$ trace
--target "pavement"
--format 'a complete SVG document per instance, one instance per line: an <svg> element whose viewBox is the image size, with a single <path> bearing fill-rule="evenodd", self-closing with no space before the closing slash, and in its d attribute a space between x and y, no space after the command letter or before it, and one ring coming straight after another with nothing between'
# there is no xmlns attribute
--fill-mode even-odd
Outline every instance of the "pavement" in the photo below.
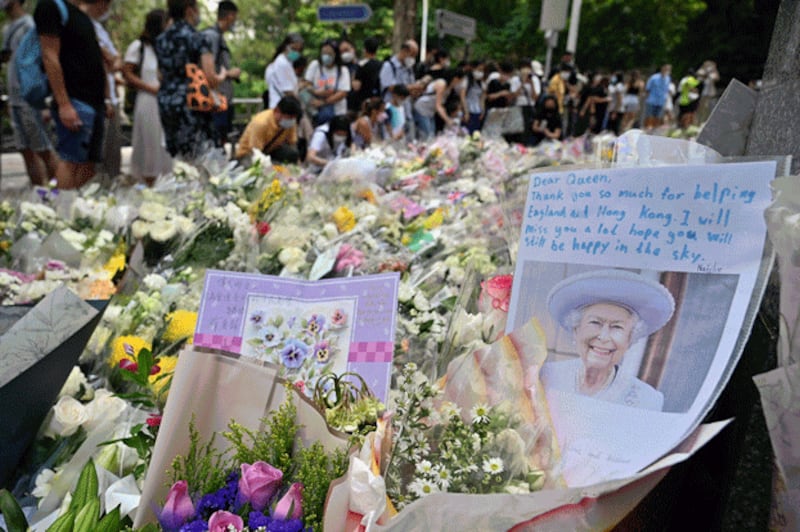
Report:
<svg viewBox="0 0 800 532"><path fill-rule="evenodd" d="M0 160L0 198L3 198L15 195L23 191L30 186L23 159L21 155L17 152L11 153L2 153ZM121 162L121 173L127 175L130 167L130 160L132 149L130 146L124 146L121 150L122 161Z"/></svg>

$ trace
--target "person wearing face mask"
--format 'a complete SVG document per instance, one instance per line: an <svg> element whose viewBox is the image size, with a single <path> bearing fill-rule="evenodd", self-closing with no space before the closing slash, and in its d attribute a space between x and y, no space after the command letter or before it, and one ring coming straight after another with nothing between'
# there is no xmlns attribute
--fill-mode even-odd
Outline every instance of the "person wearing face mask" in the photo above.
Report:
<svg viewBox="0 0 800 532"><path fill-rule="evenodd" d="M353 116L357 116L360 111L360 107L357 103L358 88L355 78L359 66L357 61L355 47L351 41L346 38L342 38L338 43L338 51L342 67L347 69L349 73L351 82L351 88L348 92L346 98L346 107L348 112Z"/></svg>
<svg viewBox="0 0 800 532"><path fill-rule="evenodd" d="M523 117L524 131L518 134L508 135L508 141L524 144L530 144L530 132L534 116L534 110L539 94L534 86L531 64L528 59L523 59L518 66L518 75L511 78L510 84L511 92L517 95L513 105L521 109Z"/></svg>
<svg viewBox="0 0 800 532"><path fill-rule="evenodd" d="M317 127L314 132L310 141L306 158L310 170L314 173L320 173L328 162L343 155L352 143L351 120L345 115L337 115L328 122Z"/></svg>
<svg viewBox="0 0 800 532"><path fill-rule="evenodd" d="M342 65L338 47L336 41L328 40L321 45L319 59L312 61L307 70L305 78L311 85L310 91L313 97L309 103L314 125L319 125L327 122L337 115L344 115L347 111L346 97L351 88L350 74L349 69Z"/></svg>
<svg viewBox="0 0 800 532"><path fill-rule="evenodd" d="M297 127L298 120L302 113L302 107L300 101L292 96L284 96L275 108L265 110L253 116L240 137L236 151L236 158L240 159L249 156L253 149L257 149L268 155L276 162L296 163L299 159Z"/></svg>
<svg viewBox="0 0 800 532"><path fill-rule="evenodd" d="M304 45L303 37L296 33L289 33L279 45L272 60L265 70L265 79L268 89L268 108L275 108L282 97L290 95L297 97L299 88L298 78L292 63L301 57Z"/></svg>
<svg viewBox="0 0 800 532"><path fill-rule="evenodd" d="M470 135L475 131L480 129L485 112L484 92L484 83L485 67L483 63L479 61L473 61L471 64L472 70L471 74L467 76L467 85L464 94L464 106L468 111L467 128Z"/></svg>
<svg viewBox="0 0 800 532"><path fill-rule="evenodd" d="M420 96L424 91L425 85L416 81L414 70L419 49L418 44L413 40L407 40L401 46L400 50L388 60L384 61L379 74L381 93L387 103L391 98L391 87L401 84L406 86L411 96L405 103L405 114L407 118L412 116L411 100ZM415 132L412 120L406 120L406 133L413 137Z"/></svg>
<svg viewBox="0 0 800 532"><path fill-rule="evenodd" d="M414 104L414 118L416 122L419 140L426 141L439 131L456 123L447 109L446 104L449 97L464 77L464 71L459 70L442 73L435 79L429 83L424 94L417 99ZM442 126L437 129L435 117L439 116Z"/></svg>
<svg viewBox="0 0 800 532"><path fill-rule="evenodd" d="M360 109L363 104L367 99L375 97L380 97L380 82L379 78L382 62L377 59L376 56L379 45L379 41L373 37L366 38L363 44L364 56L363 60L359 62L351 83L352 89L349 97L352 98L352 105L356 109ZM351 102L350 99L348 99L348 106Z"/></svg>
<svg viewBox="0 0 800 532"><path fill-rule="evenodd" d="M219 145L219 134L213 122L213 114L190 110L186 98L187 87L186 65L190 63L197 64L206 76L210 88L214 89L225 79L226 73L225 69L217 73L208 37L195 29L200 22L200 9L196 0L168 0L168 12L173 21L172 25L157 37L155 47L161 78L158 99L160 114L164 131L167 149L173 157L194 158Z"/></svg>
<svg viewBox="0 0 800 532"><path fill-rule="evenodd" d="M531 128L533 133L534 141L534 145L538 144L543 140L560 140L562 132L562 121L561 116L558 110L556 98L552 95L547 95L542 99L541 110L534 120Z"/></svg>
<svg viewBox="0 0 800 532"><path fill-rule="evenodd" d="M212 53L215 59L215 67L218 72L225 72L224 78L219 85L218 89L219 93L226 97L228 101L232 102L234 95L234 81L238 81L241 74L241 68L231 66L232 59L230 51L224 38L224 33L233 30L238 16L238 8L235 3L229 0L223 0L218 4L217 15L217 21L215 25L203 30L210 43ZM213 115L214 123L219 133L222 143L226 142L234 121L234 105L229 105L227 110Z"/></svg>

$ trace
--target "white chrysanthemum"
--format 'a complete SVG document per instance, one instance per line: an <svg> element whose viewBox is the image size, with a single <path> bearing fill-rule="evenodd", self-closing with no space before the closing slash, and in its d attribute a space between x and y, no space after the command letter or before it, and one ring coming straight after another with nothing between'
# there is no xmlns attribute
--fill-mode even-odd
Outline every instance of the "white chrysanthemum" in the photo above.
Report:
<svg viewBox="0 0 800 532"><path fill-rule="evenodd" d="M56 477L56 473L50 469L43 469L35 479L35 487L31 494L38 499L43 499L50 493L52 484Z"/></svg>
<svg viewBox="0 0 800 532"><path fill-rule="evenodd" d="M152 273L144 277L143 283L146 288L151 291L161 291L167 284L167 280L162 276L158 274Z"/></svg>
<svg viewBox="0 0 800 532"><path fill-rule="evenodd" d="M150 223L142 220L135 220L131 225L131 233L133 238L137 240L143 239L149 232L150 227Z"/></svg>
<svg viewBox="0 0 800 532"><path fill-rule="evenodd" d="M413 299L415 294L415 290L409 283L401 281L398 288L398 300L401 302L405 302L409 301Z"/></svg>
<svg viewBox="0 0 800 532"><path fill-rule="evenodd" d="M420 291L416 291L416 292L413 298L413 303L416 309L422 312L426 312L430 310L431 306L429 301L425 295Z"/></svg>
<svg viewBox="0 0 800 532"><path fill-rule="evenodd" d="M433 475L434 480L442 491L447 491L452 481L452 476L448 469L443 466L439 465L434 468Z"/></svg>
<svg viewBox="0 0 800 532"><path fill-rule="evenodd" d="M291 273L297 273L306 263L306 253L301 249L297 247L286 247L279 252L278 259L281 264L285 266L286 270Z"/></svg>
<svg viewBox="0 0 800 532"><path fill-rule="evenodd" d="M477 434L473 433L471 436L471 444L473 452L477 452L481 449L482 445L481 437Z"/></svg>
<svg viewBox="0 0 800 532"><path fill-rule="evenodd" d="M409 484L408 488L410 492L420 498L440 491L437 485L432 481L427 479L417 478Z"/></svg>
<svg viewBox="0 0 800 532"><path fill-rule="evenodd" d="M482 468L484 472L492 475L496 475L502 473L504 469L504 465L502 459L498 457L492 457L484 460L482 464Z"/></svg>
<svg viewBox="0 0 800 532"><path fill-rule="evenodd" d="M60 232L61 237L71 244L77 249L82 249L84 244L87 240L87 236L82 233L76 231L68 228L61 231Z"/></svg>
<svg viewBox="0 0 800 532"><path fill-rule="evenodd" d="M489 419L489 406L485 403L477 403L470 411L470 415L473 424L484 423L488 423Z"/></svg>
<svg viewBox="0 0 800 532"><path fill-rule="evenodd" d="M139 208L139 218L144 220L153 222L163 220L167 218L170 210L165 206L159 203L151 201L144 201Z"/></svg>
<svg viewBox="0 0 800 532"><path fill-rule="evenodd" d="M163 243L168 241L177 235L177 228L174 222L169 220L161 220L153 223L150 227L149 232L150 236L154 241Z"/></svg>
<svg viewBox="0 0 800 532"><path fill-rule="evenodd" d="M446 401L441 404L440 410L442 415L445 419L449 419L453 417L457 417L461 415L461 408L456 404L450 401Z"/></svg>
<svg viewBox="0 0 800 532"><path fill-rule="evenodd" d="M185 216L177 216L173 219L179 232L184 235L188 234L195 229L195 225L193 221L189 218Z"/></svg>
<svg viewBox="0 0 800 532"><path fill-rule="evenodd" d="M415 468L418 473L422 473L427 474L432 472L434 468L431 462L427 460L422 460L416 464Z"/></svg>

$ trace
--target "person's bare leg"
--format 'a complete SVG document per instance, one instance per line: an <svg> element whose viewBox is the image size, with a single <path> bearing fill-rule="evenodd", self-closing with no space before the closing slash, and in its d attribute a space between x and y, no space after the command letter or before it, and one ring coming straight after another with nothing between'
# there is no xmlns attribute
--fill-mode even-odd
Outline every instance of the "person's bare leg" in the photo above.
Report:
<svg viewBox="0 0 800 532"><path fill-rule="evenodd" d="M52 149L39 152L38 153L39 156L44 163L47 172L46 179L48 180L56 175L57 171L57 167L60 160L55 152Z"/></svg>
<svg viewBox="0 0 800 532"><path fill-rule="evenodd" d="M46 184L48 177L46 174L46 168L44 162L40 159L36 153L29 149L24 149L19 151L22 156L30 182L35 186L43 186Z"/></svg>
<svg viewBox="0 0 800 532"><path fill-rule="evenodd" d="M59 189L77 189L81 187L94 176L95 171L93 162L78 163L65 161L60 161L57 167L56 177L57 181L57 185Z"/></svg>

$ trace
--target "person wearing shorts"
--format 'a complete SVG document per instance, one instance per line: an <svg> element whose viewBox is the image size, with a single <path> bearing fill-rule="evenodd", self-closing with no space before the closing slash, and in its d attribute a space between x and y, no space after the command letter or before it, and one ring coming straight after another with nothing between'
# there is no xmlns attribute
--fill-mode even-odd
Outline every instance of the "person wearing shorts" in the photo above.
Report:
<svg viewBox="0 0 800 532"><path fill-rule="evenodd" d="M104 117L114 112L109 97L102 55L90 16L96 15L95 11L103 8L97 0L82 1L83 10L69 2L65 2L68 13L66 25L62 23L60 12L54 0L39 0L34 13L34 18L41 45L43 63L53 94L52 113L58 139L56 148L61 159L56 170L57 187L65 189L80 188L95 175L95 163L101 161Z"/></svg>
<svg viewBox="0 0 800 532"><path fill-rule="evenodd" d="M645 87L647 93L647 97L645 103L645 128L650 129L660 126L662 122L666 100L669 96L669 86L671 82L671 65L666 64L661 67L660 71L653 74L648 80Z"/></svg>
<svg viewBox="0 0 800 532"><path fill-rule="evenodd" d="M10 22L3 29L2 60L8 61L7 78L8 101L15 146L22 156L31 183L36 186L45 185L50 178L56 175L57 160L40 111L32 108L21 96L19 83L14 65L14 54L23 36L34 24L33 18L24 11L21 0L3 0L2 6Z"/></svg>

